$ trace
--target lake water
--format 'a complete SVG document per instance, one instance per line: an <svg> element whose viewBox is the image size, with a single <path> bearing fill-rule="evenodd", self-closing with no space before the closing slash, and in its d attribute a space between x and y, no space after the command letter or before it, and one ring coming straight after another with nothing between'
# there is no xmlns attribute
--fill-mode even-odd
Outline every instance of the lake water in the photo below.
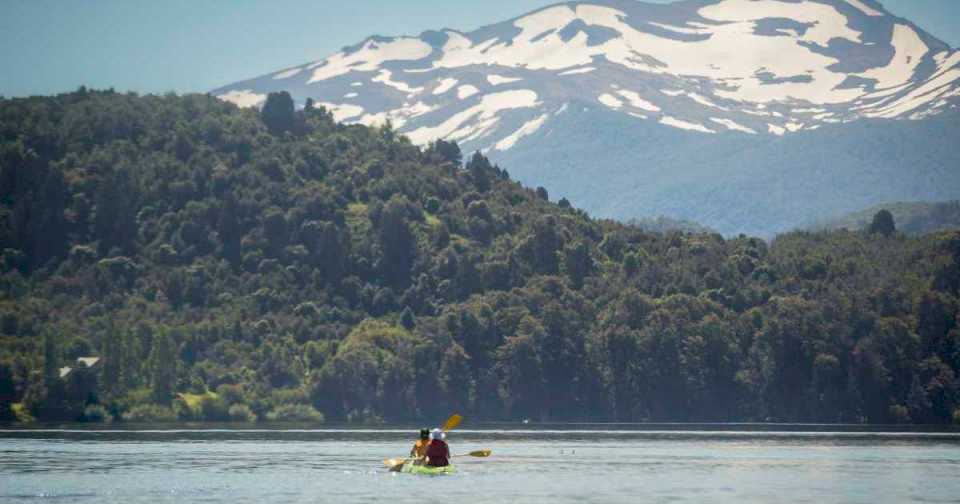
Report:
<svg viewBox="0 0 960 504"><path fill-rule="evenodd" d="M449 438L453 454L481 449L493 449L491 458L457 458L458 475L434 477L387 473L380 460L405 454L415 433L410 430L154 430L150 431L0 430L0 502L141 503L176 502L241 503L306 503L367 502L383 504L438 502L473 503L575 502L728 503L863 503L960 502L960 433L770 432L742 431L644 431L624 430L456 430Z"/></svg>

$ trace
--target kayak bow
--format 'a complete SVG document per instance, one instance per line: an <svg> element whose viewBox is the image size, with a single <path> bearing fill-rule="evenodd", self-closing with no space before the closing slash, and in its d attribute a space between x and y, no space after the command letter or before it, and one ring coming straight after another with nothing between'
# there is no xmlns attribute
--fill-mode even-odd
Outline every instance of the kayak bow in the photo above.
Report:
<svg viewBox="0 0 960 504"><path fill-rule="evenodd" d="M435 467L424 465L416 465L412 463L404 463L399 472L407 474L431 475L445 475L454 474L456 471L455 466L451 465L440 467Z"/></svg>

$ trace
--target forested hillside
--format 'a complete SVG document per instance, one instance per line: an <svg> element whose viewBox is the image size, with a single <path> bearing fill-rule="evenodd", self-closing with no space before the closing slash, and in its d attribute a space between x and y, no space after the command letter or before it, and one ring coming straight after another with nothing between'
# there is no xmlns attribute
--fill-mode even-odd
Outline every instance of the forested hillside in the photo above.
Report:
<svg viewBox="0 0 960 504"><path fill-rule="evenodd" d="M423 151L390 129L339 125L320 107L295 113L288 97L272 95L261 115L206 96L141 96L82 90L54 97L0 100L0 389L0 416L52 420L313 420L372 422L444 417L454 410L478 419L677 421L960 422L960 330L957 326L960 279L960 233L943 233L920 238L849 231L786 234L769 243L752 238L725 239L718 234L651 233L613 222L593 220L565 202L549 203L546 191L523 188L481 155L468 156L463 167L457 145L440 142ZM87 355L102 358L93 369L75 369L61 378L59 369Z"/></svg>

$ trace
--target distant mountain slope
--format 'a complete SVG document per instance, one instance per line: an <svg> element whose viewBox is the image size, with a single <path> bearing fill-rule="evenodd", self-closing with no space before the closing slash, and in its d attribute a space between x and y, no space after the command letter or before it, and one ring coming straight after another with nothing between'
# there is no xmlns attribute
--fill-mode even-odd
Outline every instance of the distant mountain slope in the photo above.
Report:
<svg viewBox="0 0 960 504"><path fill-rule="evenodd" d="M887 201L945 201L960 197L960 128L960 114L951 112L923 121L870 120L838 125L771 139L742 135L706 135L649 125L625 127L629 119L594 109L568 114L550 136L539 139L531 148L517 149L492 157L525 184L543 184L557 197L566 197L573 202L592 201L588 208L594 215L627 219L633 216L664 215L696 222L728 235L744 233L768 237L819 219L856 211ZM593 159L584 159L584 152L596 153Z"/></svg>
<svg viewBox="0 0 960 504"><path fill-rule="evenodd" d="M898 202L878 205L861 211L820 222L811 226L812 229L839 229L858 230L866 228L872 220L875 214L881 210L889 210L893 216L898 231L911 235L920 235L943 231L960 229L960 201L951 201L936 203L914 202Z"/></svg>
<svg viewBox="0 0 960 504"><path fill-rule="evenodd" d="M627 224L651 233L668 233L674 231L689 233L715 233L715 231L692 221L674 219L662 216L655 218L642 218L629 220Z"/></svg>
<svg viewBox="0 0 960 504"><path fill-rule="evenodd" d="M913 134L908 124L955 112L960 94L960 54L907 20L888 14L876 0L689 0L660 6L629 0L566 2L467 33L450 30L426 32L417 37L371 37L328 58L216 89L212 94L243 106L258 106L270 91L289 90L301 105L310 97L330 110L338 120L371 125L389 121L418 145L440 138L458 141L466 151L481 150L497 161L525 160L509 169L526 182L541 185L598 215L620 218L667 216L695 220L727 234L742 232L770 235L810 220L796 209L810 203L809 192L836 193L836 197L817 200L823 215L833 215L890 200L940 200L960 197L960 186L924 169L949 164L939 154L955 155L955 139L932 136L918 143L902 142L893 137ZM763 179L780 152L802 152L785 167L811 190L794 193L776 186L757 190L754 175ZM864 130L893 141L894 160L867 161L869 154L849 156L866 142ZM860 187L823 184L854 179L867 172L876 184ZM920 182L903 186L899 179L909 176ZM890 179L886 174L898 170L909 172Z"/></svg>

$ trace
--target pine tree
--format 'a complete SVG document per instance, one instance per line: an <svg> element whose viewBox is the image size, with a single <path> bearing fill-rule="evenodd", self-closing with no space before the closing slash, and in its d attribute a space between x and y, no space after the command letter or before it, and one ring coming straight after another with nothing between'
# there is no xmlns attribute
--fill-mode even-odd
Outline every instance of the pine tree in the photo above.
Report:
<svg viewBox="0 0 960 504"><path fill-rule="evenodd" d="M160 404L169 405L175 392L177 359L175 353L175 344L167 330L161 330L154 343L150 359L153 395L154 401Z"/></svg>
<svg viewBox="0 0 960 504"><path fill-rule="evenodd" d="M102 382L104 390L107 394L120 393L121 381L121 337L112 321L109 324L108 330L103 339L101 356L102 364Z"/></svg>
<svg viewBox="0 0 960 504"><path fill-rule="evenodd" d="M574 287L578 289L583 286L584 279L592 273L594 269L594 265L589 246L581 240L572 244L567 245L560 253L562 256L561 269L568 277L571 281Z"/></svg>
<svg viewBox="0 0 960 504"><path fill-rule="evenodd" d="M12 409L12 404L15 397L15 388L13 378L13 373L12 366L7 362L0 362L0 422L12 421L16 419Z"/></svg>
<svg viewBox="0 0 960 504"><path fill-rule="evenodd" d="M930 410L932 403L926 390L922 385L918 375L913 375L906 405L909 411L910 416L913 421L917 423L923 423Z"/></svg>
<svg viewBox="0 0 960 504"><path fill-rule="evenodd" d="M141 375L142 365L142 355L143 351L140 340L133 330L128 330L123 333L123 338L122 347L120 351L122 361L121 378L124 388L128 390L141 386L143 384Z"/></svg>
<svg viewBox="0 0 960 504"><path fill-rule="evenodd" d="M872 234L881 234L885 236L891 236L896 230L894 219L892 215L889 211L884 209L879 211L873 218L868 230Z"/></svg>
<svg viewBox="0 0 960 504"><path fill-rule="evenodd" d="M478 152L476 152L468 163L466 168L469 172L477 190L482 193L489 191L492 185L491 180L492 167L488 159Z"/></svg>
<svg viewBox="0 0 960 504"><path fill-rule="evenodd" d="M395 196L384 206L379 223L379 233L380 244L383 252L382 269L383 275L396 285L403 285L409 281L410 271L416 259L417 251L417 244L416 237L407 220L409 202L406 198Z"/></svg>
<svg viewBox="0 0 960 504"><path fill-rule="evenodd" d="M296 119L294 103L290 94L285 91L275 93L269 93L266 101L261 110L260 117L263 122L272 134L277 135L293 130L295 125Z"/></svg>
<svg viewBox="0 0 960 504"><path fill-rule="evenodd" d="M408 305L403 311L401 315L401 325L408 330L413 330L416 325L416 319L411 309Z"/></svg>
<svg viewBox="0 0 960 504"><path fill-rule="evenodd" d="M53 332L49 330L44 334L44 372L43 376L45 385L49 388L55 384L59 379L59 350L55 336Z"/></svg>

